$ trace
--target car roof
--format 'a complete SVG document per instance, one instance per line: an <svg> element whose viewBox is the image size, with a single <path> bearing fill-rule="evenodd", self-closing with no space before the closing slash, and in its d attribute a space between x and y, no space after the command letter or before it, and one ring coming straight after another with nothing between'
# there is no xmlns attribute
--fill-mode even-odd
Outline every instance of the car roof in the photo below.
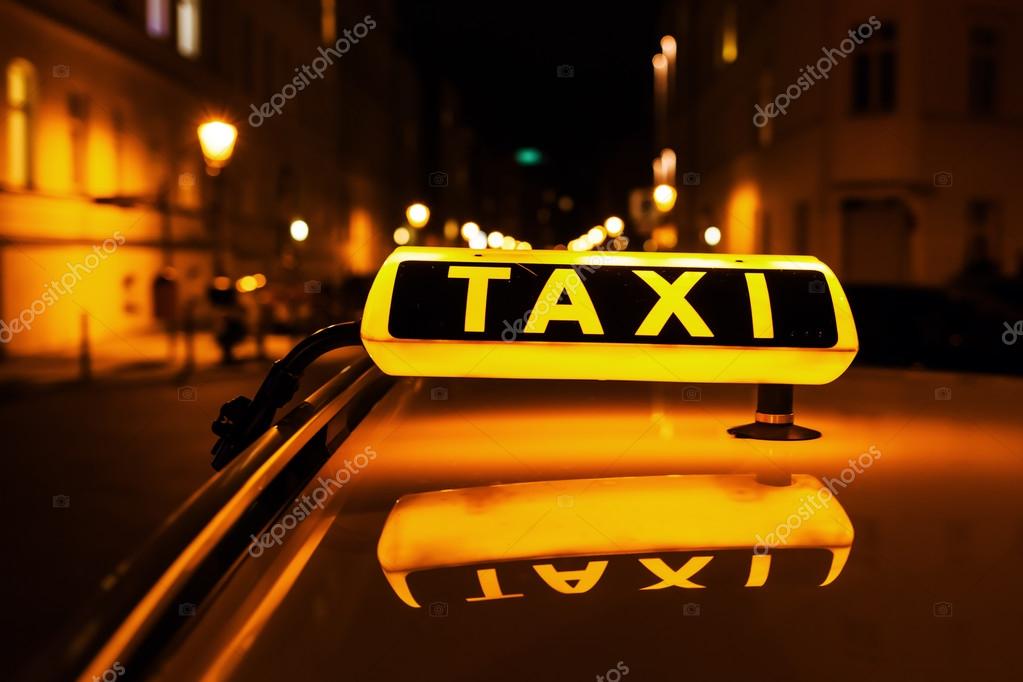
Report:
<svg viewBox="0 0 1023 682"><path fill-rule="evenodd" d="M1012 600L1021 596L1014 564L1023 543L1023 525L1015 498L1023 477L1023 424L1016 418L1018 401L992 398L1022 397L1022 380L985 376L857 368L830 386L798 388L795 420L824 432L822 439L789 444L735 440L724 429L751 417L752 387L638 383L407 379L398 382L320 471L325 477L370 448L375 455L322 509L291 531L283 544L260 559L244 558L162 668L164 674L189 677L212 669L219 678L242 679L269 673L323 675L343 669L355 679L502 679L602 673L619 662L655 678L682 670L724 674L759 657L783 677L805 676L827 664L834 679L853 679L880 664L941 675L991 666L1011 645ZM774 584L751 591L672 590L616 596L597 591L562 601L544 597L474 604L452 599L442 617L404 606L386 586L375 552L383 523L396 498L409 493L510 482L647 475L786 471L834 478L871 447L880 455L838 495L857 531L850 562L840 580L826 588ZM939 612L947 601L957 617L945 619ZM685 616L695 602L699 617Z"/></svg>

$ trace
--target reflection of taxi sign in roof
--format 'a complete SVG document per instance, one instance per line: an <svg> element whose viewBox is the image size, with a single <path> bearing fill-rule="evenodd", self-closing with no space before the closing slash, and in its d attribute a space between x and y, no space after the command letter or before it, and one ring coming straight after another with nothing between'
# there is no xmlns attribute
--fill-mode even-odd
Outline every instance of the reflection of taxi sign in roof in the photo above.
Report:
<svg viewBox="0 0 1023 682"><path fill-rule="evenodd" d="M848 558L853 540L852 522L821 481L809 475L795 475L788 486L764 484L751 475L679 475L524 483L413 494L400 499L389 515L378 545L378 559L389 583L404 604L420 607L410 575L445 569L467 568L475 573L471 590L462 596L469 602L516 598L545 593L581 594L619 575L631 591L705 588L725 554L742 554L737 586L760 587L769 583L775 557L783 564L792 551L826 552L829 558L813 581L824 587L838 578ZM812 498L822 499L827 506L794 525L781 550L761 544ZM530 565L528 580L506 581L517 561ZM569 509L552 508L552 489L572 501ZM577 559L572 568L554 566L552 561Z"/></svg>
<svg viewBox="0 0 1023 682"><path fill-rule="evenodd" d="M398 248L383 265L368 296L361 333L367 351L382 370L391 375L636 380L781 384L822 384L836 379L850 364L859 346L851 312L838 280L828 267L813 257L613 253L554 251L475 251L464 248Z"/></svg>

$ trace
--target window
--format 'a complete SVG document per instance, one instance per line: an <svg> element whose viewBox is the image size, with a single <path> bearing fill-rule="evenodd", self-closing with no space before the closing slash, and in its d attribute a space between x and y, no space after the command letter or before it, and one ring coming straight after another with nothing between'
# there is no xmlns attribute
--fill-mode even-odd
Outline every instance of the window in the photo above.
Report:
<svg viewBox="0 0 1023 682"><path fill-rule="evenodd" d="M896 26L890 22L884 22L874 34L855 50L852 67L852 104L851 108L854 113L888 113L894 111L896 106L897 65L896 50L897 33Z"/></svg>
<svg viewBox="0 0 1023 682"><path fill-rule="evenodd" d="M735 2L730 2L725 6L722 17L721 41L720 58L721 62L727 64L735 62L738 56L737 22Z"/></svg>
<svg viewBox="0 0 1023 682"><path fill-rule="evenodd" d="M79 191L87 191L88 150L89 99L86 95L78 93L71 93L68 97L68 111L70 124L72 185Z"/></svg>
<svg viewBox="0 0 1023 682"><path fill-rule="evenodd" d="M126 126L124 117L120 110L113 110L111 122L113 137L114 159L114 175L116 194L123 194L125 186L125 130Z"/></svg>
<svg viewBox="0 0 1023 682"><path fill-rule="evenodd" d="M976 116L987 116L996 113L998 101L1000 42L999 35L994 29L983 27L974 27L969 32L968 98L969 112Z"/></svg>
<svg viewBox="0 0 1023 682"><path fill-rule="evenodd" d="M170 0L146 0L146 29L149 36L156 38L165 38L169 36L170 30Z"/></svg>
<svg viewBox="0 0 1023 682"><path fill-rule="evenodd" d="M321 39L324 44L329 44L333 43L337 40L336 19L336 4L335 0L321 0Z"/></svg>
<svg viewBox="0 0 1023 682"><path fill-rule="evenodd" d="M177 49L182 56L192 59L198 58L200 51L200 0L177 0Z"/></svg>
<svg viewBox="0 0 1023 682"><path fill-rule="evenodd" d="M6 72L7 134L7 154L8 168L7 179L10 186L21 188L31 188L33 184L33 166L32 143L34 119L35 89L35 70L30 63L22 59L16 59L9 63Z"/></svg>
<svg viewBox="0 0 1023 682"><path fill-rule="evenodd" d="M973 199L968 202L966 211L967 227L967 261L975 263L999 262L1003 249L1002 218L1001 205L995 201L987 199Z"/></svg>

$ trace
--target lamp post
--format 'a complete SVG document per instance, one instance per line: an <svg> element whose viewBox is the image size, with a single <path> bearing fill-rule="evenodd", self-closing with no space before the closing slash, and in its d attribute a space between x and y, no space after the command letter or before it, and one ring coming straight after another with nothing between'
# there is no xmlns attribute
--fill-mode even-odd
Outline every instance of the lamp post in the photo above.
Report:
<svg viewBox="0 0 1023 682"><path fill-rule="evenodd" d="M209 229L214 238L214 270L217 275L223 274L227 241L227 236L221 222L223 183L220 172L229 162L233 153L237 137L237 127L225 121L213 119L204 122L197 127L197 135L205 161L207 174L213 178L209 214Z"/></svg>

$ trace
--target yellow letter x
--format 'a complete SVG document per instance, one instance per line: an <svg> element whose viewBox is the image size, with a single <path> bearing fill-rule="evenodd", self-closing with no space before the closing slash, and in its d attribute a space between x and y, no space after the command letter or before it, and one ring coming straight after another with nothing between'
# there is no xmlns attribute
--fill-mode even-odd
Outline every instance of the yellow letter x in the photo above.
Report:
<svg viewBox="0 0 1023 682"><path fill-rule="evenodd" d="M701 588L705 587L688 580L712 560L713 556L693 556L681 567L676 571L672 570L661 558L640 559L641 564L662 580L661 582L642 588L643 590L662 589L673 586L685 588Z"/></svg>
<svg viewBox="0 0 1023 682"><path fill-rule="evenodd" d="M650 286L660 297L636 331L637 336L658 336L672 315L676 315L689 334L694 337L713 337L713 334L700 316L685 297L706 272L683 272L673 283L669 283L655 271L639 270L634 273Z"/></svg>

